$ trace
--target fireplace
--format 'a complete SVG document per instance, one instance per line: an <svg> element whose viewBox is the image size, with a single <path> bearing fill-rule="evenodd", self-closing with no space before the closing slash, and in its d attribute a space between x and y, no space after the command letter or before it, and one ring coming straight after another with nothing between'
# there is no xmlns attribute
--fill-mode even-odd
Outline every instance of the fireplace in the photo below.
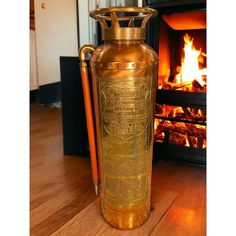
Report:
<svg viewBox="0 0 236 236"><path fill-rule="evenodd" d="M156 97L156 110L154 122L154 153L153 157L154 161L160 159L166 159L183 161L202 165L206 165L206 92L207 88L206 73L206 4L205 0L152 0L145 1L144 5L158 10L159 15L151 20L148 28L147 37L147 43L159 53L159 63L157 83L158 87ZM63 112L63 121L64 153L67 155L77 155L89 157L88 138L87 139L86 123L82 95L82 88L77 58L62 58L61 63L62 85L62 98ZM197 56L197 64L201 74L200 79L193 76L190 81L183 78L183 72L181 67L184 62L185 50L185 43L187 48L194 49L193 55ZM102 44L100 29L98 25L98 44Z"/></svg>
<svg viewBox="0 0 236 236"><path fill-rule="evenodd" d="M154 159L171 159L206 165L206 149L207 145L206 138L206 93L207 87L206 66L206 5L205 1L187 1L183 0L169 1L164 0L156 1L152 1L146 1L146 6L157 9L159 13L157 17L150 22L149 26L147 43L153 47L158 52L159 56L158 78L157 79L156 109L154 121Z"/></svg>

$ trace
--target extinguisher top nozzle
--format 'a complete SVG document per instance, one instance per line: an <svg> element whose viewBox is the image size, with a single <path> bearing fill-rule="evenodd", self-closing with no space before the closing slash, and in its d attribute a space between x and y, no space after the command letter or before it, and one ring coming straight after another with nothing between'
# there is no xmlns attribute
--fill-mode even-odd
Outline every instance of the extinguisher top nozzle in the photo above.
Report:
<svg viewBox="0 0 236 236"><path fill-rule="evenodd" d="M146 37L146 33L145 28L147 23L150 18L156 16L157 12L155 9L138 7L111 7L109 8L101 8L90 12L90 16L95 19L99 21L102 29L102 36L103 40L144 40ZM128 27L121 27L120 22L124 22L124 21L128 22ZM138 25L140 21L141 19L141 24L139 27Z"/></svg>

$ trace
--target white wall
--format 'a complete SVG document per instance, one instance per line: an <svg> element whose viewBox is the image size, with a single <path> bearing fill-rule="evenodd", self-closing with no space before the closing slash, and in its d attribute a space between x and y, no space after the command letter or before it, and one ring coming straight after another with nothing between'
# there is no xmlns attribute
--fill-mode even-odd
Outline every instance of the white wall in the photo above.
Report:
<svg viewBox="0 0 236 236"><path fill-rule="evenodd" d="M97 44L97 42L96 21L89 16L89 12L96 9L97 8L108 7L110 1L106 0L78 0L78 4L79 24L79 37L80 45L81 47L86 44Z"/></svg>
<svg viewBox="0 0 236 236"><path fill-rule="evenodd" d="M36 44L38 72L38 84L43 85L53 83L60 81L60 69L59 56L78 56L77 30L76 1L78 0L34 0L35 6L35 24L36 40ZM42 3L45 3L45 9L42 8Z"/></svg>
<svg viewBox="0 0 236 236"><path fill-rule="evenodd" d="M142 0L77 0L78 2L79 22L80 46L82 46L85 44L97 44L97 42L96 21L90 17L89 16L89 12L96 9L97 8L102 8L114 6L137 6L142 7Z"/></svg>
<svg viewBox="0 0 236 236"><path fill-rule="evenodd" d="M35 32L34 30L30 30L30 90L33 90L38 89L37 69L37 61L36 54L35 37Z"/></svg>

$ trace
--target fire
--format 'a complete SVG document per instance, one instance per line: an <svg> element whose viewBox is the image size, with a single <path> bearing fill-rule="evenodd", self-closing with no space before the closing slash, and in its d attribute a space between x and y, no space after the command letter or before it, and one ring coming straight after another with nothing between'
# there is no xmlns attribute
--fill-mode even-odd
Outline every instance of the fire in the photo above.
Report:
<svg viewBox="0 0 236 236"><path fill-rule="evenodd" d="M184 44L183 50L184 54L181 62L181 66L177 66L174 72L174 76L169 69L167 72L165 78L158 78L158 88L168 90L178 90L194 92L206 92L206 87L207 69L205 68L206 54L201 49L197 50L193 43L194 39L187 34L183 36Z"/></svg>
<svg viewBox="0 0 236 236"><path fill-rule="evenodd" d="M154 138L156 142L167 142L170 144L174 144L181 145L186 147L199 148L206 148L206 128L205 124L206 120L206 114L204 110L194 108L184 107L165 105L160 105L156 104L156 117L154 120ZM191 123L193 121L199 123L197 124ZM176 120L167 120L174 118ZM165 118L162 121L161 117Z"/></svg>
<svg viewBox="0 0 236 236"><path fill-rule="evenodd" d="M199 83L202 88L206 83L203 79L204 76L206 76L207 69L206 68L200 69L199 66L199 62L203 59L201 58L206 56L206 54L202 52L201 53L201 49L199 50L195 49L193 42L194 38L192 38L187 34L185 34L183 38L185 43L184 48L184 57L181 64L181 67L177 69L179 73L175 75L175 79L176 83L180 84L185 83L191 83L195 80Z"/></svg>
<svg viewBox="0 0 236 236"><path fill-rule="evenodd" d="M200 109L188 107L175 106L162 104L156 104L156 110L154 126L154 138L156 142L172 144L184 146L186 147L203 149L207 147L206 138L206 112L204 109ZM176 68L176 71L168 71L167 76L162 76L159 83L159 78L158 79L159 89L170 90L177 90L195 92L206 92L206 80L207 70L205 67L206 53L202 52L202 49L196 49L193 43L194 39L187 34L183 36L184 44L183 50L184 52L181 65Z"/></svg>
<svg viewBox="0 0 236 236"><path fill-rule="evenodd" d="M185 138L186 143L185 146L190 147L190 143L189 142L187 134Z"/></svg>

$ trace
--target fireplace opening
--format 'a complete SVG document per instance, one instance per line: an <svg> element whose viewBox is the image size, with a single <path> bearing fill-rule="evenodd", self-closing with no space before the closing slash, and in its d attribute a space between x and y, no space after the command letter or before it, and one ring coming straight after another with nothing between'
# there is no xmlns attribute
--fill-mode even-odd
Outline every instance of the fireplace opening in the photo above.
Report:
<svg viewBox="0 0 236 236"><path fill-rule="evenodd" d="M160 19L159 55L158 82L158 89L197 92L206 92L206 77L207 73L206 64L206 30L204 21L204 11L189 12L188 14L184 13L164 14ZM189 22L186 17L195 17L201 20ZM180 15L183 14L187 24L185 25L183 20ZM197 17L199 13L201 17Z"/></svg>
<svg viewBox="0 0 236 236"><path fill-rule="evenodd" d="M206 147L206 115L205 110L192 108L188 107L172 106L166 105L160 105L156 104L156 112L154 122L154 142L165 143L180 145L187 147L203 149L207 148Z"/></svg>
<svg viewBox="0 0 236 236"><path fill-rule="evenodd" d="M206 123L207 119L206 108L207 74L206 26L206 10L205 3L195 4L190 1L173 1L169 2L165 1L151 1L150 7L157 9L159 13L157 19L151 22L149 30L149 38L148 43L157 50L159 57L159 61L157 81L157 88L154 123L154 158L161 159L171 159L206 165L206 150L207 146L206 131Z"/></svg>
<svg viewBox="0 0 236 236"><path fill-rule="evenodd" d="M207 137L206 132L207 118L206 103L207 81L206 71L207 67L206 28L206 0L146 0L143 5L158 10L158 16L151 20L148 26L146 43L150 45L159 54L159 60L157 80L157 87L154 122L154 133L153 160L164 159L182 161L206 166ZM185 71L180 67L184 64L195 64L193 76L185 78ZM185 63L185 43L188 50L190 47L192 54L186 56L191 58L193 54L196 60ZM100 26L98 24L98 43L102 43ZM88 147L84 145L88 153ZM198 77L200 72L200 80Z"/></svg>

